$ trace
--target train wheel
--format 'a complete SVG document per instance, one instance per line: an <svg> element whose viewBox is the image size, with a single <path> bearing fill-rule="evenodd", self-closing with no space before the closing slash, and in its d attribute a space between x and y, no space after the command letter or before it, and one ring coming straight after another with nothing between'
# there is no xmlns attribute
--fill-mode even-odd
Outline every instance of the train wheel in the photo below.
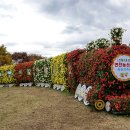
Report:
<svg viewBox="0 0 130 130"><path fill-rule="evenodd" d="M95 108L98 110L103 110L105 106L105 102L102 100L97 100L95 103Z"/></svg>
<svg viewBox="0 0 130 130"><path fill-rule="evenodd" d="M90 104L89 101L85 100L87 99L85 97L83 101L84 103L84 105L88 106Z"/></svg>
<svg viewBox="0 0 130 130"><path fill-rule="evenodd" d="M105 105L105 108L106 112L110 112L111 110L111 105L110 101L107 101Z"/></svg>

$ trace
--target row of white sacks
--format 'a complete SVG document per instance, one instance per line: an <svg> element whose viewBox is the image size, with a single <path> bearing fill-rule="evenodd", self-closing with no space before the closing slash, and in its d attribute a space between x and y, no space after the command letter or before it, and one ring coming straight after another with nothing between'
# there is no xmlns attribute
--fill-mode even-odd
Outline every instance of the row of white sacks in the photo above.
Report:
<svg viewBox="0 0 130 130"><path fill-rule="evenodd" d="M54 84L53 87L53 89L64 91L65 88L64 85Z"/></svg>
<svg viewBox="0 0 130 130"><path fill-rule="evenodd" d="M51 84L47 83L36 83L35 86L38 87L46 87L50 88L51 86ZM63 91L65 89L64 85L62 85L54 84L53 87L53 89L59 90ZM31 82L29 83L20 83L19 86L22 87L30 87L34 84ZM11 87L15 86L15 84L0 84L0 87Z"/></svg>
<svg viewBox="0 0 130 130"><path fill-rule="evenodd" d="M53 87L53 89L59 90L63 91L65 89L64 85L62 85L54 84ZM35 85L38 87L46 87L50 88L51 86L51 84L47 83L36 83ZM27 86L32 86L32 83L22 83L19 85L24 86L22 85Z"/></svg>
<svg viewBox="0 0 130 130"><path fill-rule="evenodd" d="M52 86L48 83L36 83L35 86L40 87L49 87ZM31 82L29 83L20 83L19 86L22 87L30 87L34 84ZM15 84L0 84L0 87L11 87L15 86Z"/></svg>
<svg viewBox="0 0 130 130"><path fill-rule="evenodd" d="M13 87L15 85L13 84L0 84L0 87Z"/></svg>

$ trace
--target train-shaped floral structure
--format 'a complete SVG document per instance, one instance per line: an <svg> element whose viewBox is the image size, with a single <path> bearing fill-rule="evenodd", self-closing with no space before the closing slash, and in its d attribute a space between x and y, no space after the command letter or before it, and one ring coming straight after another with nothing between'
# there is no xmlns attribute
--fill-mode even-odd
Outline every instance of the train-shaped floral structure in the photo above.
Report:
<svg viewBox="0 0 130 130"><path fill-rule="evenodd" d="M105 48L99 48L95 50L86 51L86 49L77 49L70 52L66 53L50 58L46 58L39 60L33 61L31 62L19 63L15 65L1 66L0 69L0 87L22 86L51 87L55 89L63 91L63 90L67 90L75 94L75 98L78 98L79 101L83 101L85 105L93 105L97 110L101 110L105 109L107 112L118 113L130 113L130 47L124 44L122 45L115 45Z"/></svg>

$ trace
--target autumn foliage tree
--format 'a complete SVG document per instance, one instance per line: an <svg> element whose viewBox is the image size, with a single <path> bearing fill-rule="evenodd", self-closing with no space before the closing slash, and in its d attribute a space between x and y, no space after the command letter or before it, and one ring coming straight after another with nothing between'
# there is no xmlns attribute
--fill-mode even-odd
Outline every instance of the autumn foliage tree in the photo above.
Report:
<svg viewBox="0 0 130 130"><path fill-rule="evenodd" d="M11 54L7 51L5 46L2 44L0 47L0 66L6 65L10 65L12 63L12 59Z"/></svg>
<svg viewBox="0 0 130 130"><path fill-rule="evenodd" d="M12 59L15 61L13 62L20 63L32 61L38 60L41 59L45 58L40 55L36 54L28 54L25 52L14 52L12 55Z"/></svg>
<svg viewBox="0 0 130 130"><path fill-rule="evenodd" d="M28 61L28 57L26 52L14 52L12 55L12 59L17 63L27 62Z"/></svg>
<svg viewBox="0 0 130 130"><path fill-rule="evenodd" d="M36 54L29 54L28 57L28 61L35 61L36 60L43 59L45 58L40 55Z"/></svg>

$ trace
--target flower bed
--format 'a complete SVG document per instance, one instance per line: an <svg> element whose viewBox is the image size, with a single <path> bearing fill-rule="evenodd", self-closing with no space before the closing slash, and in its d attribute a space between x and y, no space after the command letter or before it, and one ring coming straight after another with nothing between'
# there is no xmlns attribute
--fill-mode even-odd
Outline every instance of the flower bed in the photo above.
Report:
<svg viewBox="0 0 130 130"><path fill-rule="evenodd" d="M54 56L51 60L51 80L53 84L64 85L64 87L67 87L67 74L66 59L66 54L62 54L60 55L59 55L55 57Z"/></svg>
<svg viewBox="0 0 130 130"><path fill-rule="evenodd" d="M26 62L17 64L15 67L15 77L17 81L18 85L20 83L26 83L33 82L33 68L32 70L34 62L32 61L30 62Z"/></svg>
<svg viewBox="0 0 130 130"><path fill-rule="evenodd" d="M7 65L9 66L4 66L0 67L0 84L6 84L15 83L16 79L14 77L14 67L16 66L12 65Z"/></svg>
<svg viewBox="0 0 130 130"><path fill-rule="evenodd" d="M35 84L38 83L51 83L51 79L50 66L50 59L46 59L48 58L45 59L37 60L34 62L33 71L33 75Z"/></svg>
<svg viewBox="0 0 130 130"><path fill-rule="evenodd" d="M79 55L83 53L83 52L87 52L86 51L85 49L76 49L78 50L74 50L68 53L67 55L67 59L68 73L67 80L68 78L68 86L70 91L74 93L78 84L79 84L79 79L78 81L79 78L78 77L79 75L77 69L77 62L79 59Z"/></svg>

